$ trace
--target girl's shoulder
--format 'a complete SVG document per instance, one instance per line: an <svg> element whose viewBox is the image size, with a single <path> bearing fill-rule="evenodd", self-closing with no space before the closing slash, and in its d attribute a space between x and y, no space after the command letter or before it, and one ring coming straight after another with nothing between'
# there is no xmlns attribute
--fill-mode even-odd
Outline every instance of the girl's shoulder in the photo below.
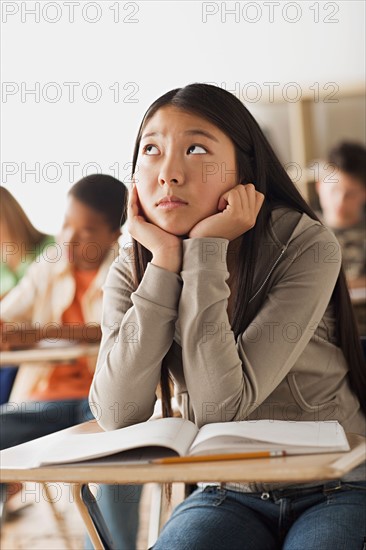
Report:
<svg viewBox="0 0 366 550"><path fill-rule="evenodd" d="M269 218L268 227L268 231L271 235L274 241L280 246L285 246L295 239L299 242L305 242L309 240L325 241L336 243L338 242L332 230L326 226L319 220L313 218L306 213L294 209L288 206L278 205L272 209Z"/></svg>
<svg viewBox="0 0 366 550"><path fill-rule="evenodd" d="M110 266L105 284L108 286L122 285L127 287L131 291L135 288L134 279L134 253L132 244L119 241L119 253Z"/></svg>

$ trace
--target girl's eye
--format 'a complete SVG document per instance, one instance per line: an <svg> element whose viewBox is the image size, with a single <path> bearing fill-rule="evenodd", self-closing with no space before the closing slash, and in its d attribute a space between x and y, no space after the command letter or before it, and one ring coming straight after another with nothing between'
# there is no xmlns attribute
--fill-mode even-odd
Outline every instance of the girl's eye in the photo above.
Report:
<svg viewBox="0 0 366 550"><path fill-rule="evenodd" d="M207 151L203 146L197 145L191 145L188 149L188 151L190 151L194 148L199 149L201 149L201 151L197 151L194 153L192 154L202 154L207 153Z"/></svg>
<svg viewBox="0 0 366 550"><path fill-rule="evenodd" d="M157 147L153 145L149 144L143 147L143 152L148 155L156 155L156 153L152 153L148 152L151 150L148 148L153 148L157 149Z"/></svg>

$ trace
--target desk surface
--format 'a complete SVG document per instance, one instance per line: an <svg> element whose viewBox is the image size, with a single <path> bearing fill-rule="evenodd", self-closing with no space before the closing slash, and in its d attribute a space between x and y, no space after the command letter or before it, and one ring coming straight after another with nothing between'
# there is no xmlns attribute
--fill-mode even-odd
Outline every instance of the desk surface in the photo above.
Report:
<svg viewBox="0 0 366 550"><path fill-rule="evenodd" d="M26 469L25 465L30 463L32 457L39 456L40 449L68 433L91 433L101 431L96 421L91 421L0 452L1 482L20 481L40 481L76 483L122 483L178 482L193 483L201 481L266 482L304 482L338 478L362 462L366 457L366 438L355 434L346 434L352 450L346 453L328 453L312 455L210 462L162 465L158 464L94 465L67 465Z"/></svg>
<svg viewBox="0 0 366 550"><path fill-rule="evenodd" d="M34 347L34 348L15 351L4 351L0 353L0 366L19 365L23 363L58 362L62 362L84 357L97 356L99 349L99 344L73 344L75 345L60 346Z"/></svg>

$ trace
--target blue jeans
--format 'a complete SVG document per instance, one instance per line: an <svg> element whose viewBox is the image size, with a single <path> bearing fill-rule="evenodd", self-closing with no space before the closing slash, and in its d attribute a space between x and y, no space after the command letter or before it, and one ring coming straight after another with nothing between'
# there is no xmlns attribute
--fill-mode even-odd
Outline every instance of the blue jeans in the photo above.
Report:
<svg viewBox="0 0 366 550"><path fill-rule="evenodd" d="M154 546L152 550L280 550L362 550L366 541L366 481L347 483L334 481L309 489L288 489L276 490L265 493L241 493L212 486L197 489L184 501L176 507Z"/></svg>
<svg viewBox="0 0 366 550"><path fill-rule="evenodd" d="M5 449L55 432L89 420L94 418L89 407L87 398L82 400L42 401L26 402L22 404L8 403L0 406L0 450ZM115 548L119 550L130 550L135 549L138 526L138 513L141 490L141 485L100 485L100 497L97 501L115 544ZM88 536L85 538L85 549L93 548ZM4 493L4 487L0 485L0 492Z"/></svg>

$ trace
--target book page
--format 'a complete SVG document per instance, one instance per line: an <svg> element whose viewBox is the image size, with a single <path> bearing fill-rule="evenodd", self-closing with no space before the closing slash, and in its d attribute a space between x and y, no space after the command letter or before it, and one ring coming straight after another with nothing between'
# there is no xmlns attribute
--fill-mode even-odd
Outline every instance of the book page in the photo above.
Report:
<svg viewBox="0 0 366 550"><path fill-rule="evenodd" d="M272 420L259 420L257 421L242 421L208 424L201 428L190 448L190 455L215 452L243 452L251 450L270 450L281 449L290 451L313 452L324 450L349 450L349 445L342 426L336 421L310 422L303 422Z"/></svg>
<svg viewBox="0 0 366 550"><path fill-rule="evenodd" d="M67 464L67 467L74 467L76 468L84 465L87 466L100 467L107 466L144 464L159 459L170 457L178 457L177 452L166 447L156 446L148 446L148 447L132 449L97 458L79 461ZM58 465L54 464L50 467Z"/></svg>
<svg viewBox="0 0 366 550"><path fill-rule="evenodd" d="M39 454L37 465L57 464L84 461L110 455L124 451L154 446L165 447L174 451L178 455L183 455L187 453L188 449L198 430L194 423L180 418L164 418L162 419L152 420L117 430L107 432L87 434L70 434L61 439L57 443L53 442Z"/></svg>

